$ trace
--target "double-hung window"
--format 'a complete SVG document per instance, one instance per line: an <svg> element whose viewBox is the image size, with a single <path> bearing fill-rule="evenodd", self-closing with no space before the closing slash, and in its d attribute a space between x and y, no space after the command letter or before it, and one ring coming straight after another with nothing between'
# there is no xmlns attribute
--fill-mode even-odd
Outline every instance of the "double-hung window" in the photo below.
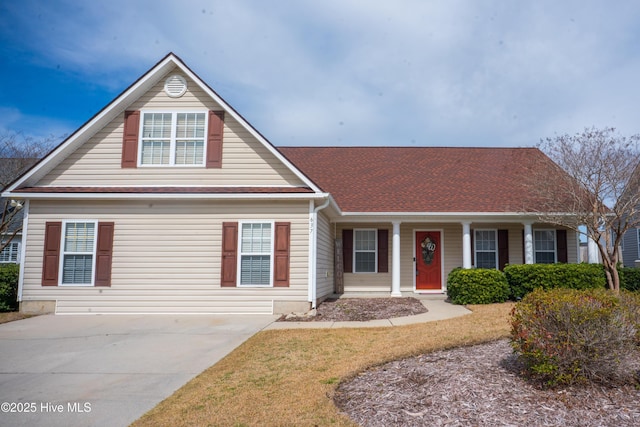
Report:
<svg viewBox="0 0 640 427"><path fill-rule="evenodd" d="M0 253L0 263L17 263L19 258L19 252L20 244L17 242L10 242Z"/></svg>
<svg viewBox="0 0 640 427"><path fill-rule="evenodd" d="M156 166L160 165L179 166L204 166L207 129L206 112L143 112L141 123L140 157L140 166Z"/></svg>
<svg viewBox="0 0 640 427"><path fill-rule="evenodd" d="M475 230L474 242L475 244L475 263L477 268L496 269L498 263L497 234L496 230Z"/></svg>
<svg viewBox="0 0 640 427"><path fill-rule="evenodd" d="M96 243L96 238L97 222L93 221L79 222L64 222L61 259L60 278L60 284L65 285L81 285L92 286L94 283L94 275Z"/></svg>
<svg viewBox="0 0 640 427"><path fill-rule="evenodd" d="M272 286L272 276L273 224L270 222L258 222L256 223L241 223L240 232L240 253L239 260L240 280L239 285L250 286Z"/></svg>
<svg viewBox="0 0 640 427"><path fill-rule="evenodd" d="M353 234L354 244L353 271L357 273L375 273L377 270L377 229L356 229Z"/></svg>
<svg viewBox="0 0 640 427"><path fill-rule="evenodd" d="M556 262L557 257L556 244L556 230L533 230L535 263L547 264Z"/></svg>

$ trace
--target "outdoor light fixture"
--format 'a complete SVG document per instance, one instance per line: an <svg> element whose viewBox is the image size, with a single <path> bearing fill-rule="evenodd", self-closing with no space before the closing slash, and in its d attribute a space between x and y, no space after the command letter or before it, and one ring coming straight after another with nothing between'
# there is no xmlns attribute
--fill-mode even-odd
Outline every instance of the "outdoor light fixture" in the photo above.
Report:
<svg viewBox="0 0 640 427"><path fill-rule="evenodd" d="M18 200L11 200L10 202L10 206L15 208L18 210L20 210L23 206L22 202Z"/></svg>

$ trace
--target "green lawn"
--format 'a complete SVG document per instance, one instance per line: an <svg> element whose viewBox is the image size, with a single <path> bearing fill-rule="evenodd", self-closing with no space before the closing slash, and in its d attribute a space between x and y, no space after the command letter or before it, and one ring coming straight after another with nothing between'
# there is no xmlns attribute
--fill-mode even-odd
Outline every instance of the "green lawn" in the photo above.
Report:
<svg viewBox="0 0 640 427"><path fill-rule="evenodd" d="M133 424L137 426L322 426L326 425L347 426L353 425L348 418L338 413L332 401L333 393L340 382L372 366L430 351L480 343L508 336L509 332L508 315L514 304L506 303L481 306L471 306L472 314L458 318L401 327L348 329L318 329L272 330L258 333L222 360L202 373Z"/></svg>

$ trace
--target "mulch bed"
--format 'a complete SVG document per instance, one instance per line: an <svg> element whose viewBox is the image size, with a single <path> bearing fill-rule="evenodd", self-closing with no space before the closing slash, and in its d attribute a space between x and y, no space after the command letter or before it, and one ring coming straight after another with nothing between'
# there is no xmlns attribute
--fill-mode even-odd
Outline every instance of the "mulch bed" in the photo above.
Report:
<svg viewBox="0 0 640 427"><path fill-rule="evenodd" d="M436 352L389 363L365 372L339 386L334 397L335 404L354 421L363 426L572 426L640 426L640 391L633 385L591 385L558 389L543 389L525 380L519 374L520 368L507 339L486 344Z"/></svg>
<svg viewBox="0 0 640 427"><path fill-rule="evenodd" d="M364 321L380 319L385 319L409 316L427 312L426 308L417 298L351 298L327 299L318 305L315 316L283 316L278 321Z"/></svg>

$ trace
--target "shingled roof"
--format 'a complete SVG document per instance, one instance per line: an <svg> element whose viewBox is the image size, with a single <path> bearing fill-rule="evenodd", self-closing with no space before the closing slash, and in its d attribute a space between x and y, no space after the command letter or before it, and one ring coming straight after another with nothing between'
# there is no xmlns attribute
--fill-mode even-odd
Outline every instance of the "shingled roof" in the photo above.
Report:
<svg viewBox="0 0 640 427"><path fill-rule="evenodd" d="M559 168L537 148L455 148L433 147L279 147L280 151L320 187L332 195L343 212L440 212L481 212L485 213L530 212L536 211L531 193L531 181L525 178L533 168L549 168L549 176L559 172Z"/></svg>

